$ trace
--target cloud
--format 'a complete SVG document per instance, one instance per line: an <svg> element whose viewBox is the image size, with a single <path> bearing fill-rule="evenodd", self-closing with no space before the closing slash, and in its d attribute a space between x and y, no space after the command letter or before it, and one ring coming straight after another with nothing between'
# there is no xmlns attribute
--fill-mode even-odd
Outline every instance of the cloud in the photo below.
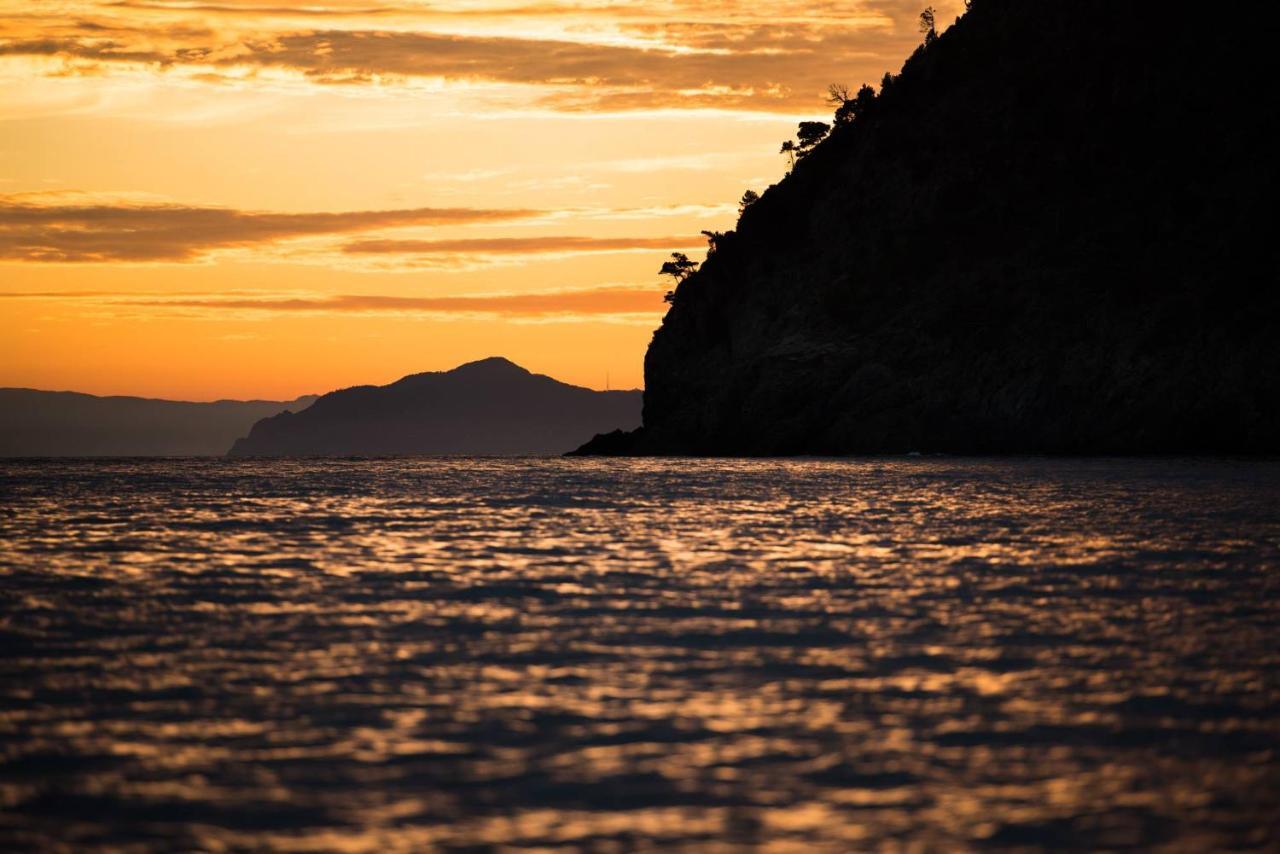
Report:
<svg viewBox="0 0 1280 854"><path fill-rule="evenodd" d="M523 255L559 253L613 252L643 249L675 249L701 246L704 242L703 237L619 237L600 238L573 236L536 236L534 237L436 240L379 239L356 241L343 245L343 252L355 254L456 255L487 255L500 254Z"/></svg>
<svg viewBox="0 0 1280 854"><path fill-rule="evenodd" d="M344 235L378 229L414 226L451 225L524 219L539 215L538 211L458 208L422 208L337 212L281 213L169 204L123 203L50 204L38 202L23 196L0 196L0 260L39 262L176 262L196 260L215 250L266 245L297 238Z"/></svg>
<svg viewBox="0 0 1280 854"><path fill-rule="evenodd" d="M717 47L693 52L539 39L476 37L426 33L329 30L278 36L268 42L249 43L240 54L218 61L222 64L247 64L291 69L320 81L350 81L390 75L564 87L543 97L541 103L564 109L588 109L594 107L650 108L710 105L770 109L805 106L811 110L820 100L834 68L867 64L868 34L814 37L808 32L789 41L768 40L770 50L723 51ZM875 57L875 70L861 76L876 79L888 67ZM742 41L750 42L752 34L741 34ZM873 41L883 47L883 34Z"/></svg>
<svg viewBox="0 0 1280 854"><path fill-rule="evenodd" d="M662 310L662 291L651 288L608 288L513 294L419 297L376 295L347 295L278 299L167 300L159 303L134 301L129 304L210 309L232 309L283 312L367 313L372 312L489 315L525 317L543 317L561 315L613 315L643 313L651 315Z"/></svg>
<svg viewBox="0 0 1280 854"><path fill-rule="evenodd" d="M410 3L373 5L362 2L267 2L166 2L162 0L114 0L96 4L104 10L132 10L178 14L217 14L250 18L283 16L287 17L354 18L393 16L419 20L489 18L493 19L532 18L580 20L586 18L605 18L666 20L689 18L719 22L747 19L779 21L831 19L844 21L861 20L875 22L920 11L916 3L899 0L865 0L860 4L839 0L785 0L749 5L737 0L706 2L702 0L666 0L660 3L619 2L468 3L461 5L447 2L419 5Z"/></svg>
<svg viewBox="0 0 1280 854"><path fill-rule="evenodd" d="M693 204L624 208L568 208L546 213L548 218L565 218L599 220L615 220L619 221L634 220L640 221L661 217L688 217L709 218L728 215L736 211L737 206L730 203L719 204Z"/></svg>
<svg viewBox="0 0 1280 854"><path fill-rule="evenodd" d="M193 13L249 18L275 17L294 18L380 18L389 17L418 20L491 18L495 19L617 16L622 17L655 15L656 10L639 4L603 4L555 3L477 6L417 5L344 5L340 4L314 5L308 2L296 4L228 3L175 3L150 0L117 0L102 5L111 10L134 10L189 15Z"/></svg>
<svg viewBox="0 0 1280 854"><path fill-rule="evenodd" d="M128 44L110 39L88 39L71 37L10 40L0 43L0 56L58 56L78 59L155 64L169 64L178 60L175 55L164 52L131 48Z"/></svg>
<svg viewBox="0 0 1280 854"><path fill-rule="evenodd" d="M512 101L565 111L716 107L726 109L807 113L819 108L827 85L834 79L854 85L879 79L885 70L896 69L921 38L913 25L918 4L897 0L869 0L852 6L836 3L772 3L744 14L742 4L725 3L579 7L554 4L501 8L435 6L403 11L422 16L489 16L495 21L464 27L464 32L427 31L414 24L368 28L381 16L397 9L274 5L257 10L226 3L209 6L252 19L287 13L327 13L355 18L352 22L325 20L326 27L311 29L305 21L294 22L295 29L242 26L242 33L204 34L132 19L133 33L121 25L51 22L45 27L4 34L0 54L58 57L101 64L132 63L158 68L279 69L319 83L364 84L417 78L541 87L541 93L507 92ZM542 16L551 22L536 28L543 36L513 35L512 17ZM196 8L136 2L113 7L138 19L144 6L195 12ZM597 23L585 27L582 15Z"/></svg>
<svg viewBox="0 0 1280 854"><path fill-rule="evenodd" d="M279 2L228 0L221 2L169 2L165 0L115 0L90 4L102 10L132 10L186 15L221 14L252 19L275 16L358 18L393 16L417 20L492 18L498 20L514 18L564 19L571 22L604 17L626 20L648 19L658 21L689 20L719 24L749 21L800 23L819 21L887 26L905 25L914 27L922 7L917 0L769 0L750 4L737 0L693 0L574 2L415 3L371 4L362 0L316 3L306 0ZM943 0L935 3L941 20L961 7L961 0Z"/></svg>
<svg viewBox="0 0 1280 854"><path fill-rule="evenodd" d="M209 312L328 313L408 313L442 315L478 315L515 318L616 317L640 315L650 322L663 308L662 289L652 287L611 285L598 287L534 292L431 296L375 295L272 295L252 296L241 293L169 296L161 294L114 293L95 291L4 293L0 298L52 300L66 299L83 300L107 306Z"/></svg>
<svg viewBox="0 0 1280 854"><path fill-rule="evenodd" d="M156 12L168 12L180 14L221 14L250 17L272 16L307 17L355 17L360 18L390 15L413 14L413 7L371 6L360 7L348 6L277 5L222 3L181 3L147 2L143 0L118 0L103 5L111 10L138 10Z"/></svg>

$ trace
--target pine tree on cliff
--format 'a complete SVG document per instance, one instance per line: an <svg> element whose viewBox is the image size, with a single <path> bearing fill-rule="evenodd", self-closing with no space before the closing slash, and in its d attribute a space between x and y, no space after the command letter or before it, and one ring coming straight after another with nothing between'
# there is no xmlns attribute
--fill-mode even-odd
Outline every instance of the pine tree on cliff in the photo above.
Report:
<svg viewBox="0 0 1280 854"><path fill-rule="evenodd" d="M807 149L786 177L743 208L737 226L697 270L678 280L678 295L645 355L645 425L637 434L611 440L610 452L748 454L905 452L1280 453L1280 249L1269 227L1280 186L1280 99L1260 98L1246 81L1272 80L1280 69L1277 23L1243 26L1227 18L1100 0L1053 4L982 0L942 34L932 10L920 19L925 44L875 91L841 98L833 131Z"/></svg>

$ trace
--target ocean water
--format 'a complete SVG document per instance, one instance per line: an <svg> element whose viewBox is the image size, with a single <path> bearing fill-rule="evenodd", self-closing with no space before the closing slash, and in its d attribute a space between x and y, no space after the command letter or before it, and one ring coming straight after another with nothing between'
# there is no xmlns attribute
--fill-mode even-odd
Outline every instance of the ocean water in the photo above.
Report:
<svg viewBox="0 0 1280 854"><path fill-rule="evenodd" d="M356 461L0 461L0 848L7 850L406 850L766 851L955 850L986 846L1280 850L1280 463L1220 460L790 461L420 459Z"/></svg>

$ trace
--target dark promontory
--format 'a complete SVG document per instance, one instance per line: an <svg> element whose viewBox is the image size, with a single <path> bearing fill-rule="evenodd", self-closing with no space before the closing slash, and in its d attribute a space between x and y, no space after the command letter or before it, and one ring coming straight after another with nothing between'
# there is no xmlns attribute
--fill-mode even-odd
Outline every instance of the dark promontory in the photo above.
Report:
<svg viewBox="0 0 1280 854"><path fill-rule="evenodd" d="M646 356L644 426L640 431L597 437L583 452L704 454L1009 453L1280 453L1280 244L1275 235L1280 104L1274 93L1280 42L1273 16L1247 16L1201 7L1088 0L1056 3L974 0L971 11L940 36L930 37L897 74L864 94L786 178L746 208L734 231L718 236L703 268L682 282Z"/></svg>
<svg viewBox="0 0 1280 854"><path fill-rule="evenodd" d="M304 411L267 418L254 425L248 436L237 441L229 453L234 456L512 455L560 454L576 446L595 433L616 428L630 428L640 423L640 391L598 391L566 384L546 376L534 374L503 358L488 358L447 371L411 375L389 385L353 387L324 395Z"/></svg>

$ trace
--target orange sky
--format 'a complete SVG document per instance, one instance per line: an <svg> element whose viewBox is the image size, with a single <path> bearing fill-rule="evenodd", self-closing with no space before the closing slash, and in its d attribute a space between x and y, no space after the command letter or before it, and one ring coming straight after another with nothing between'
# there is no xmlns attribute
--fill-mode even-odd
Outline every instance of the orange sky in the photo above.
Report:
<svg viewBox="0 0 1280 854"><path fill-rule="evenodd" d="M919 0L762 0L758 2L446 0L431 3L367 0L0 0L0 385L195 399L290 397L503 355L535 371L592 387L640 387L643 353L664 309L656 270L671 249L703 257L701 230L731 228L743 190L762 190L783 174L778 148L800 119L824 117L826 84L876 82L918 44ZM934 4L942 21L959 14L958 1Z"/></svg>

